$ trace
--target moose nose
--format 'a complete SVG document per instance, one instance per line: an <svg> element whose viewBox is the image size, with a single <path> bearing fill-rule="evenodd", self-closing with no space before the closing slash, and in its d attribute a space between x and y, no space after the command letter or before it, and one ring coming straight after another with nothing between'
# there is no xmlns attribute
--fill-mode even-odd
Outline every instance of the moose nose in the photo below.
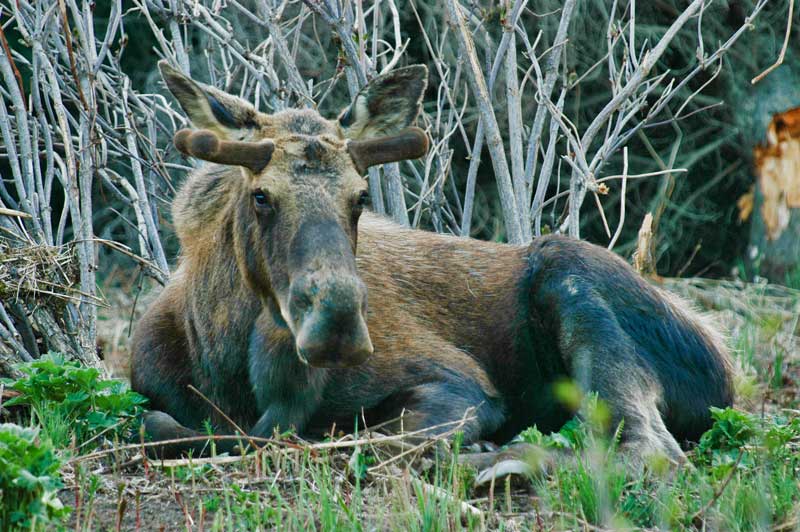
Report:
<svg viewBox="0 0 800 532"><path fill-rule="evenodd" d="M361 365L374 351L364 316L366 305L366 289L360 279L356 277L340 279L328 282L316 278L313 274L304 279L299 279L292 283L291 292L290 312L295 323L297 353L301 360L314 367L340 368Z"/></svg>
<svg viewBox="0 0 800 532"><path fill-rule="evenodd" d="M331 327L325 318L317 315L305 321L298 335L296 344L298 355L302 360L312 367L335 368L353 367L362 364L374 351L367 329L365 321L359 316L348 332L341 331L328 335L319 335L317 331L322 328Z"/></svg>

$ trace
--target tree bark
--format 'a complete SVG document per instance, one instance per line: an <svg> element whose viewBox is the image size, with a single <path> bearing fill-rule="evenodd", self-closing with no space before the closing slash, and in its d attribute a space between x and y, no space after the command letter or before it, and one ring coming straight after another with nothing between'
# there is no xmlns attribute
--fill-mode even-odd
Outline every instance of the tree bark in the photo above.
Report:
<svg viewBox="0 0 800 532"><path fill-rule="evenodd" d="M765 145L757 146L754 150L755 171L757 180L751 195L743 197L739 203L741 216L745 218L752 212L752 220L748 258L753 272L774 282L785 283L791 278L800 278L800 106L773 116L767 131L767 141Z"/></svg>

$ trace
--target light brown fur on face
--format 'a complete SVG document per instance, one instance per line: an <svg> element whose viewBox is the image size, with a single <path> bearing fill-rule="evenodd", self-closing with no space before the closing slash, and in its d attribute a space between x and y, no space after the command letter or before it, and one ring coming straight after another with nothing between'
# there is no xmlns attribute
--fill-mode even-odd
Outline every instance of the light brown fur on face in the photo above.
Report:
<svg viewBox="0 0 800 532"><path fill-rule="evenodd" d="M220 432L233 429L186 389L191 383L251 435L270 436L275 429L293 426L300 432L318 436L333 424L347 430L363 414L369 423L379 423L411 410L402 427L442 432L459 419L467 442L482 439L506 440L535 423L541 431L557 430L573 413L557 400L553 384L570 378L608 403L615 423L625 420L624 445L637 457L658 452L679 463L684 457L678 442L695 440L710 425L709 406L728 406L732 400L732 370L728 354L713 332L681 302L669 298L639 277L625 262L601 247L557 236L544 237L522 247L405 229L361 209L358 202L366 185L349 154L347 141L365 134L393 134L410 125L417 112L425 81L423 71L416 66L375 80L335 122L308 110L262 115L247 107L229 110L238 100L205 90L188 79L167 79L190 119L224 138L250 142L271 139L275 151L260 173L234 166L206 165L188 176L174 202L173 213L182 251L176 273L135 330L133 346L132 387L149 398L154 412L145 421L146 433L156 441L193 432L209 417ZM202 446L186 448L162 447L161 453L202 452ZM165 68L167 78L181 75ZM385 101L394 104L381 115Z"/></svg>
<svg viewBox="0 0 800 532"><path fill-rule="evenodd" d="M248 175L246 180L251 190L262 189L270 193L288 216L295 220L299 219L301 211L304 216L333 214L343 219L349 216L353 200L367 188L366 180L357 174L346 149L346 145L341 128L334 123L323 119L314 111L297 111L289 110L276 115L263 128L259 134L271 139L277 144L269 166L260 175Z"/></svg>
<svg viewBox="0 0 800 532"><path fill-rule="evenodd" d="M336 220L349 235L354 250L357 236L350 226L355 206L360 194L366 191L366 180L357 174L347 151L342 129L337 123L322 118L314 111L289 110L271 116L259 115L254 118L257 128L246 136L252 142L270 138L276 145L268 166L259 175L243 168L236 169L212 166L199 171L191 182L182 187L174 203L173 213L176 229L184 250L191 250L190 259L206 264L208 255L213 254L219 244L218 237L214 233L220 224L236 224L236 218L230 215L239 207L252 201L251 196L257 190L267 193L282 227L282 240L290 241L304 220L315 218ZM262 277L262 282L251 283L250 287L261 292L261 298L274 300L283 315L288 318L289 279L285 264L275 263L271 276L264 264L251 269L244 249L238 254L240 267L247 272L244 278ZM252 233L258 225L249 219L244 221ZM241 244L249 253L251 242ZM264 277L274 277L274 282L263 282ZM251 235L263 242L264 235Z"/></svg>

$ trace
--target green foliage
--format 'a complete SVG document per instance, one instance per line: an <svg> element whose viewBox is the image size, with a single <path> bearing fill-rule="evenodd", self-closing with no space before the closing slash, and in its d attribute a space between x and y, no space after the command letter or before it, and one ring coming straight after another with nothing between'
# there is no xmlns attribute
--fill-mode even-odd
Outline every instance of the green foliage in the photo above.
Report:
<svg viewBox="0 0 800 532"><path fill-rule="evenodd" d="M790 419L779 417L769 420L760 419L755 415L729 408L724 409L712 409L712 415L715 421L714 426L702 436L695 453L697 463L715 466L739 461L739 467L746 468L756 467L760 461L765 460L779 464L797 459L795 449L791 444L800 438L800 418L795 417Z"/></svg>
<svg viewBox="0 0 800 532"><path fill-rule="evenodd" d="M5 385L21 394L4 404L8 406L22 404L30 406L37 422L42 426L44 434L56 447L67 447L74 441L79 445L96 446L101 435L123 439L132 437L137 429L140 415L146 400L143 396L129 390L123 381L101 379L98 369L81 366L79 362L66 360L60 354L50 354L34 361L17 367L24 375L16 381L5 380Z"/></svg>
<svg viewBox="0 0 800 532"><path fill-rule="evenodd" d="M763 530L796 520L800 515L800 485L796 480L800 459L796 447L800 439L800 418L763 418L731 408L711 410L715 425L704 434L696 448L688 455L694 467L662 468L652 464L639 468L626 464L624 452L618 452L582 422L572 421L572 425L553 435L544 435L534 427L523 432L519 439L551 449L561 449L565 440L576 449L575 434L591 435L569 459L557 461L552 474L534 481L535 489L543 507L559 516L556 528L574 529L582 528L582 521L608 528L654 528L674 530L692 530L699 528L726 530Z"/></svg>
<svg viewBox="0 0 800 532"><path fill-rule="evenodd" d="M588 448L590 444L598 443L597 437L603 438L610 428L610 411L606 403L599 399L596 393L578 397L579 391L568 391L570 403L575 405L575 409L580 411L580 415L566 422L559 431L548 435L541 433L535 425L525 430L518 435L516 440L536 445L545 449L558 450L570 449L580 451ZM559 384L560 390L571 389L577 390L577 386L571 382L567 384Z"/></svg>
<svg viewBox="0 0 800 532"><path fill-rule="evenodd" d="M540 432L535 425L521 432L516 439L523 442L554 450L562 449L569 449L580 450L585 448L588 436L588 427L578 419L574 418L568 422L557 432L546 435Z"/></svg>
<svg viewBox="0 0 800 532"><path fill-rule="evenodd" d="M332 467L330 454L323 453L313 458L307 453L281 463L281 467L268 473L267 477L276 479L266 485L252 487L226 482L221 492L203 498L200 511L214 516L210 530L360 530L359 519L363 510L372 511L368 508L362 508L365 504L363 495L358 486L341 485L340 473ZM219 472L218 467L205 472L210 477ZM284 477L291 479L288 484L282 486L280 482ZM264 467L270 467L265 460Z"/></svg>
<svg viewBox="0 0 800 532"><path fill-rule="evenodd" d="M793 268L785 274L785 280L784 284L788 287L796 290L800 290L800 264L799 264Z"/></svg>
<svg viewBox="0 0 800 532"><path fill-rule="evenodd" d="M361 480L365 479L369 468L377 463L376 457L372 454L360 448L356 448L349 462L349 466L352 473L356 479Z"/></svg>
<svg viewBox="0 0 800 532"><path fill-rule="evenodd" d="M65 516L69 510L63 507L55 494L61 486L59 475L61 462L48 442L39 440L37 428L24 428L14 424L0 424L0 530L39 530L52 520Z"/></svg>
<svg viewBox="0 0 800 532"><path fill-rule="evenodd" d="M263 527L278 526L281 521L281 512L269 504L270 495L255 491L247 490L233 483L229 489L225 490L222 495L216 495L206 498L203 502L204 511L217 514L214 529L224 529L228 528L241 529L255 529Z"/></svg>
<svg viewBox="0 0 800 532"><path fill-rule="evenodd" d="M711 413L715 422L712 428L703 435L698 445L697 454L700 459L713 454L726 453L738 450L755 436L757 432L757 421L751 414L730 408L721 409L712 407Z"/></svg>

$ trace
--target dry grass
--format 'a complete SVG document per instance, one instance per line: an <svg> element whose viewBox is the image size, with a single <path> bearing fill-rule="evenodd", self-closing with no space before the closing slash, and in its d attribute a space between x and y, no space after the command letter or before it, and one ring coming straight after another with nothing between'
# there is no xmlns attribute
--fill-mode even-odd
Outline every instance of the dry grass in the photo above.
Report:
<svg viewBox="0 0 800 532"><path fill-rule="evenodd" d="M689 279L666 279L664 283L667 289L689 299L713 317L728 334L742 373L739 385L739 402L742 407L755 412L777 412L784 408L797 408L797 403L800 398L800 291L779 285L762 283L758 284L693 278Z"/></svg>
<svg viewBox="0 0 800 532"><path fill-rule="evenodd" d="M618 478L614 469L592 470L590 458L586 470L559 469L553 477L535 482L516 478L510 483L500 480L485 488L473 488L474 471L456 465L456 452L444 441L413 442L406 436L386 437L372 431L355 436L339 434L323 443L311 443L286 435L260 452L244 457L156 462L144 460L133 450L107 449L100 458L73 460L64 471L67 488L60 498L75 508L70 526L76 529L169 530L363 529L384 530L521 529L556 530L578 527L587 530L604 530L610 526L633 527L637 508L649 507L652 501L609 501L613 518L567 511L556 501L587 498L586 486L608 486L611 493ZM754 413L795 416L800 398L800 350L798 346L799 292L783 287L695 279L664 279L667 289L694 301L726 327L743 374L739 387L742 405ZM622 476L626 488L638 496L685 502L699 525L737 527L748 520L721 506L743 504L738 498L748 483L758 490L757 480L731 480L736 467L728 474L707 473L715 481L688 480L682 476L649 474L641 478ZM118 308L125 317L107 322L121 358L126 348L119 331L126 326L131 313L129 305ZM797 501L783 524L790 528L798 513ZM110 299L133 302L131 297L114 294ZM628 521L613 521L623 513Z"/></svg>
<svg viewBox="0 0 800 532"><path fill-rule="evenodd" d="M5 297L12 297L26 301L33 300L46 304L52 298L64 300L80 300L81 293L76 284L78 264L71 245L58 247L44 245L12 246L10 240L0 239L0 293Z"/></svg>
<svg viewBox="0 0 800 532"><path fill-rule="evenodd" d="M130 366L129 345L132 332L138 320L160 291L153 282L148 282L136 276L132 276L128 270L114 269L105 279L101 290L108 304L98 310L98 318L97 341L102 359L107 370L113 377L130 381Z"/></svg>

